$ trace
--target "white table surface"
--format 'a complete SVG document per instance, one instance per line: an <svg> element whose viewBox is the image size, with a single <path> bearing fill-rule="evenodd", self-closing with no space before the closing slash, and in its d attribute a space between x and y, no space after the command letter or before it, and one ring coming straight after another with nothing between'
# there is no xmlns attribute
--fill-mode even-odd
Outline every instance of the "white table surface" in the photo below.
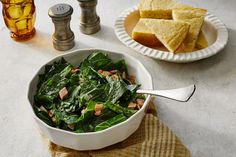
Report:
<svg viewBox="0 0 236 157"><path fill-rule="evenodd" d="M93 35L84 35L79 32L79 24L80 10L77 0L59 0L36 0L37 13L36 26L37 34L32 40L25 42L15 42L9 36L9 32L4 23L2 17L0 20L0 157L46 157L50 156L46 146L43 142L32 117L26 95L28 85L30 80L38 68L47 61L57 55L65 52L59 52L52 48L52 43L51 36L54 30L53 24L47 14L48 8L54 4L64 2L73 6L74 12L72 16L71 27L75 34L76 45L73 50L80 48L101 48L124 52L138 58L150 71L153 77L155 88L164 89L175 88L195 83L198 88L191 100L187 103L181 103L161 98L155 98L159 108L159 116L162 121L171 128L182 141L190 150L193 157L236 157L236 58L236 0L207 0L205 1L183 0L188 4L208 9L208 11L219 17L227 26L229 33L229 42L225 49L217 55L207 59L192 63L186 64L176 64L152 59L141 55L123 45L116 37L114 33L113 27L115 19L122 11L137 4L139 0L99 0L97 8L97 12L101 19L101 23L102 29L97 33Z"/></svg>

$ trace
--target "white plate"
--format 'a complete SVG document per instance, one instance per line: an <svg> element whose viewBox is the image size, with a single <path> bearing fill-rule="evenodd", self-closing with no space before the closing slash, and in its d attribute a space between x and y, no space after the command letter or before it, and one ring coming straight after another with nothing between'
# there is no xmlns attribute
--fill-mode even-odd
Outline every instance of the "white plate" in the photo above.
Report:
<svg viewBox="0 0 236 157"><path fill-rule="evenodd" d="M163 51L163 47L152 48L142 45L131 38L131 36L132 30L140 18L138 8L137 6L134 7L129 9L125 11L116 19L115 24L115 32L119 40L127 46L133 49L142 54L153 58L167 61L171 62L182 63L187 62L191 62L209 57L216 54L222 50L226 45L228 40L228 33L227 29L223 23L215 16L209 13L207 13L202 27L202 30L205 35L209 45L207 48L188 53L182 53L174 54L169 52Z"/></svg>

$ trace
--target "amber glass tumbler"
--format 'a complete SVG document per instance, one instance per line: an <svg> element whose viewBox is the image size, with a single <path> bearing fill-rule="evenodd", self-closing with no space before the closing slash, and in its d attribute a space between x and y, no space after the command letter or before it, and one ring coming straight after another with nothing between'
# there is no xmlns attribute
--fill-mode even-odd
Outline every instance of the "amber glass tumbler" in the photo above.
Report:
<svg viewBox="0 0 236 157"><path fill-rule="evenodd" d="M34 26L36 13L35 12L35 7L34 0L1 0L1 1L3 5L3 17L6 25L9 29L11 33L11 37L15 40L18 41L27 40L31 38L35 35L35 30Z"/></svg>

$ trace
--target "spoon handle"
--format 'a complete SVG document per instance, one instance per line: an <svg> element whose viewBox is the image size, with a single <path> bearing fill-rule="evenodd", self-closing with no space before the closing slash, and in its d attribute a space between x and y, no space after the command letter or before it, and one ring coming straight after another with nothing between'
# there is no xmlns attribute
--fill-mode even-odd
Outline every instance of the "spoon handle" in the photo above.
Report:
<svg viewBox="0 0 236 157"><path fill-rule="evenodd" d="M176 89L164 90L137 90L137 93L144 94L149 94L157 96L159 96L170 99L179 101L183 102L187 102L193 94L196 88L196 86L195 85L191 85L186 87Z"/></svg>

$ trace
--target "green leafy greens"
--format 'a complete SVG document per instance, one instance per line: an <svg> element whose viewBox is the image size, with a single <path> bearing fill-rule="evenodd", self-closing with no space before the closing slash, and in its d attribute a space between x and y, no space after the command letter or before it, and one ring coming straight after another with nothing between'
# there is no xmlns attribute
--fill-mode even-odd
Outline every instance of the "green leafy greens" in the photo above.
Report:
<svg viewBox="0 0 236 157"><path fill-rule="evenodd" d="M86 132L101 131L126 120L135 113L138 109L129 107L130 102L135 103L136 99L139 98L146 99L143 95L137 95L136 92L140 85L130 83L129 77L125 61L122 59L114 63L108 56L108 55L100 51L96 51L90 55L81 63L79 67L74 67L63 59L53 63L52 65L46 65L44 74L39 75L39 80L37 92L34 98L35 101L34 110L37 116L46 123L51 126L79 133ZM63 88L66 91L62 91Z"/></svg>

